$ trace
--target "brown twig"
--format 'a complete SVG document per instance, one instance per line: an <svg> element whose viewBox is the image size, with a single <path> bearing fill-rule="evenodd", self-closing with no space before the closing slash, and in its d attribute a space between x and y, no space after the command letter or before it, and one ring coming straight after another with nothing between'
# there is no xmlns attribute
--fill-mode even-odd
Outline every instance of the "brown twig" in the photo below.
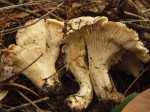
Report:
<svg viewBox="0 0 150 112"><path fill-rule="evenodd" d="M146 9L141 12L145 13L150 12L150 8Z"/></svg>
<svg viewBox="0 0 150 112"><path fill-rule="evenodd" d="M133 5L140 14L142 14L142 16L146 16L144 17L148 18L145 14L141 12L136 4L131 0L126 0Z"/></svg>
<svg viewBox="0 0 150 112"><path fill-rule="evenodd" d="M40 1L34 1L21 4L8 6L0 8L0 12L3 11L12 9L17 8L23 6L29 6L42 4L47 3L51 3L51 1L47 0L44 0ZM1 0L0 3L3 3L3 0Z"/></svg>
<svg viewBox="0 0 150 112"><path fill-rule="evenodd" d="M22 23L19 23L20 24L25 22L26 20L27 17L31 18L30 17L29 15L31 15L22 11L18 13L16 13L6 14L4 17L0 18L0 26L1 30L0 28L1 31L6 29L7 27L16 26L17 25L18 27L18 23L17 21L16 23L17 20L21 22ZM49 4L45 4L43 5L44 9L48 10L48 11L53 9L53 6L49 6ZM34 8L32 11L35 13L41 13L39 12L44 11L39 8ZM28 18L27 20L29 20ZM25 21L23 21L24 19Z"/></svg>
<svg viewBox="0 0 150 112"><path fill-rule="evenodd" d="M26 103L15 107L11 107L13 108L7 110L7 112L10 112L15 111L22 108L26 107L31 105L31 103ZM46 98L42 98L38 100L33 101L34 104L41 103L41 102L49 100L49 97L44 97Z"/></svg>
<svg viewBox="0 0 150 112"><path fill-rule="evenodd" d="M130 16L134 17L145 20L149 20L148 19L138 15L130 12L124 11L124 14Z"/></svg>
<svg viewBox="0 0 150 112"><path fill-rule="evenodd" d="M16 27L17 28L13 28L0 31L0 34L4 33L2 34L8 33L6 34L11 33L19 29L27 27L35 24L41 20L42 19L46 18L50 13L54 11L58 8L63 5L64 2L62 2L53 9L47 13L42 16L33 23L28 25Z"/></svg>
<svg viewBox="0 0 150 112"><path fill-rule="evenodd" d="M16 91L26 100L33 106L36 108L34 109L36 109L40 112L42 112L40 108L27 97L21 92L18 90Z"/></svg>
<svg viewBox="0 0 150 112"><path fill-rule="evenodd" d="M150 27L148 27L136 24L130 23L126 23L127 25L133 28L147 32L150 32Z"/></svg>
<svg viewBox="0 0 150 112"><path fill-rule="evenodd" d="M131 19L127 20L123 21L125 20L121 21L119 22L127 23L140 22L150 22L150 20L138 20Z"/></svg>
<svg viewBox="0 0 150 112"><path fill-rule="evenodd" d="M63 21L66 21L62 18L54 14L55 13L51 13L49 14L58 20L65 22ZM37 5L37 7L46 12L47 14L48 12L48 10L44 8L40 5Z"/></svg>
<svg viewBox="0 0 150 112"><path fill-rule="evenodd" d="M41 96L40 96L35 92L29 88L23 85L12 82L8 82L6 83L1 83L0 86L5 86L16 87L27 91L31 93L38 98L41 98ZM54 112L58 112L53 108L53 106L47 102L47 104L50 108L54 110Z"/></svg>
<svg viewBox="0 0 150 112"><path fill-rule="evenodd" d="M15 7L18 9L30 14L35 17L39 17L40 15L35 13L32 11L28 9L21 7ZM3 0L0 1L3 3L11 6L15 4L13 4L7 1Z"/></svg>
<svg viewBox="0 0 150 112"><path fill-rule="evenodd" d="M12 82L8 82L6 83L2 83L1 82L0 87L2 86L6 86L15 87L28 91L30 93L31 93L38 98L41 98L41 96L40 96L35 92L29 88L23 85Z"/></svg>

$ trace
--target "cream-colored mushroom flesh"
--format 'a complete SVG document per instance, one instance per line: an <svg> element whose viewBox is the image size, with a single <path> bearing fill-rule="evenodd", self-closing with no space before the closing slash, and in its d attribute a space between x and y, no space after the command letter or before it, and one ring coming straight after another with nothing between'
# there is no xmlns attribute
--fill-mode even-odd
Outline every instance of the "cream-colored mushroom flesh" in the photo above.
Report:
<svg viewBox="0 0 150 112"><path fill-rule="evenodd" d="M79 84L80 89L79 90L76 94L70 95L65 101L73 110L80 111L84 109L88 106L91 101L93 97L93 93L92 86L89 75L89 72L84 60L86 55L85 44L83 38L81 36L80 32L75 32L71 34L68 34L61 43L65 44L62 49L62 51L66 54L65 63L68 64L67 69L71 71L74 76L76 80Z"/></svg>
<svg viewBox="0 0 150 112"><path fill-rule="evenodd" d="M32 43L30 46L26 46L21 48L22 47L12 44L11 44L8 49L3 56L5 60L5 61L9 66L13 66L13 71L14 73L18 73L28 66L35 60L43 53L41 50L39 52L39 46L32 46ZM42 63L37 63L41 60L38 60L37 62L33 64L24 71L23 74L25 74L38 88L42 89L43 84L45 83L43 79L42 78L42 77L44 73L45 72L42 72L42 76L41 73L41 71L44 71L41 67L42 65ZM40 66L38 65L41 64ZM42 60L42 57L41 58Z"/></svg>
<svg viewBox="0 0 150 112"><path fill-rule="evenodd" d="M59 24L59 22L55 21L56 24L52 24L54 25L52 26L43 20L40 20L40 21L33 25L23 29L19 30L16 36L16 41L17 45L10 45L8 49L4 54L4 56L5 62L14 67L14 71L15 73L20 71L25 68L25 67L29 66L25 71L23 71L23 74L29 78L39 89L43 89L44 84L45 85L51 89L51 91L57 92L61 87L61 84L58 78L58 74L56 74L55 63L59 53L59 47L58 40L59 42L62 36L61 33L61 29L60 26L63 27L63 24ZM28 22L25 24L30 24L36 21L37 20L33 20ZM54 32L50 31L49 31L49 27L52 27ZM42 54L43 54L35 63L34 61ZM55 34L56 33L60 34L61 35L56 35L54 36L53 33ZM57 40L57 42L56 42L52 40ZM32 63L34 63L30 66L29 65Z"/></svg>
<svg viewBox="0 0 150 112"><path fill-rule="evenodd" d="M67 28L70 32L74 32L78 31L85 40L87 48L88 53L89 65L89 69L90 75L93 85L95 92L99 99L107 100L108 99L118 100L119 98L118 93L113 90L113 87L108 74L108 71L111 66L119 60L122 54L121 52L124 51L129 51L133 53L140 59L144 62L148 61L149 59L148 51L144 46L143 44L139 39L138 35L134 30L127 28L125 24L118 22L114 22L110 21L105 17L78 17L80 18L73 19L68 22L68 26Z"/></svg>

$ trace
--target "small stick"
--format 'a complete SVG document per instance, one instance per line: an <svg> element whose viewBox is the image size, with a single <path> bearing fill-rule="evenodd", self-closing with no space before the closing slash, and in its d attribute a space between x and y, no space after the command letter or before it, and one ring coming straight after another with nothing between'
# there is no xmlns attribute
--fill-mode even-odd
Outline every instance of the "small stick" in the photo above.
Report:
<svg viewBox="0 0 150 112"><path fill-rule="evenodd" d="M21 92L17 90L18 93L26 100L30 103L31 103L31 105L35 107L35 109L39 110L39 112L42 110L34 103L27 97Z"/></svg>
<svg viewBox="0 0 150 112"><path fill-rule="evenodd" d="M146 9L141 12L146 13L150 12L150 8L149 8L147 9Z"/></svg>
<svg viewBox="0 0 150 112"><path fill-rule="evenodd" d="M64 22L65 20L62 18L58 16L53 13L50 13L50 15L56 18L56 19ZM38 8L39 6L39 8L47 13L48 13L48 10L44 8L40 5L37 5Z"/></svg>
<svg viewBox="0 0 150 112"><path fill-rule="evenodd" d="M150 22L150 20L128 20L124 21L119 21L125 23L138 22Z"/></svg>
<svg viewBox="0 0 150 112"><path fill-rule="evenodd" d="M52 12L59 8L59 7L63 5L64 2L62 2L50 11L42 16L37 20L33 23L28 25L16 27L17 28L13 28L0 31L0 34L4 33L2 34L8 33L6 34L11 33L19 29L27 27L35 24L40 21L40 20L45 18L46 17Z"/></svg>
<svg viewBox="0 0 150 112"><path fill-rule="evenodd" d="M21 4L8 6L0 8L0 11L3 11L12 9L23 6L29 6L41 4L46 3L51 3L51 1L47 0L43 0L41 1L34 1ZM3 3L5 1L1 0L0 3Z"/></svg>
<svg viewBox="0 0 150 112"><path fill-rule="evenodd" d="M150 28L148 27L143 26L141 25L130 23L125 23L131 27L135 28L136 29L142 30L146 32L150 32Z"/></svg>
<svg viewBox="0 0 150 112"><path fill-rule="evenodd" d="M41 96L40 96L35 92L29 88L23 85L12 82L6 82L8 83L3 83L1 84L0 82L0 86L5 86L16 87L27 91L31 93L35 96L39 98L41 98ZM55 111L53 112L58 112L52 107L54 106L51 106L47 101L47 105Z"/></svg>
<svg viewBox="0 0 150 112"><path fill-rule="evenodd" d="M145 18L136 14L130 12L124 11L124 15L125 13L126 15L138 18L145 20L149 20Z"/></svg>
<svg viewBox="0 0 150 112"><path fill-rule="evenodd" d="M7 110L7 112L10 112L23 108L31 105L31 103L26 103L15 107L11 107L13 108ZM38 100L33 101L33 103L38 104L36 103L41 103L41 102L49 100L49 97L44 97L46 98L42 98Z"/></svg>
<svg viewBox="0 0 150 112"><path fill-rule="evenodd" d="M24 8L22 7L17 7L17 9L21 10L34 16L35 17L39 17L39 15L38 15L32 11ZM15 5L11 3L7 1L7 2L2 0L2 3L9 5Z"/></svg>
<svg viewBox="0 0 150 112"><path fill-rule="evenodd" d="M4 83L0 83L0 87L3 86L13 87L17 88L22 89L30 93L31 93L38 98L41 98L41 96L40 96L35 92L31 89L23 85L17 83L11 82L8 82Z"/></svg>

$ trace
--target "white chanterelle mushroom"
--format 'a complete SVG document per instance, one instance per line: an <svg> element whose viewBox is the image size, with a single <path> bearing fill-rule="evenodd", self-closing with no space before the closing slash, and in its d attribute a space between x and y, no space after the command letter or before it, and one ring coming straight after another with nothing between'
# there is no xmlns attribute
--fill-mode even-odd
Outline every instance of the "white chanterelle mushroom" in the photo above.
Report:
<svg viewBox="0 0 150 112"><path fill-rule="evenodd" d="M31 26L19 30L16 36L16 41L17 45L11 44L8 49L4 52L3 57L6 64L13 67L13 72L15 73L19 72L25 68L29 66L25 71L23 71L23 74L30 79L33 83L37 87L41 90L45 90L44 87L49 88L50 91L55 92L59 91L59 90L62 86L60 81L59 80L58 75L55 68L55 63L59 54L59 50L60 50L59 46L59 42L62 38L63 34L61 32L63 25L64 24L56 20L50 19L45 20L41 20L35 24ZM32 20L28 22L27 21L26 25L30 24L36 21L37 20ZM34 63L33 62L42 54L44 54ZM30 67L29 65L32 63L33 63Z"/></svg>
<svg viewBox="0 0 150 112"><path fill-rule="evenodd" d="M74 19L70 20L67 24L67 34L74 32L77 32L81 34L81 37L83 37L86 43L88 55L89 63L89 69L90 75L94 89L94 90L96 94L100 100L106 100L111 99L117 101L119 100L118 92L115 92L109 77L108 72L109 68L119 60L123 54L123 52L127 52L129 51L134 54L140 59L144 62L147 62L149 59L148 51L144 46L143 44L139 39L138 35L134 30L127 28L125 24L118 22L114 22L110 21L105 17L81 17ZM76 36L76 33L73 34Z"/></svg>
<svg viewBox="0 0 150 112"><path fill-rule="evenodd" d="M84 60L86 55L85 43L79 32L76 32L66 36L62 42L64 44L65 44L62 49L62 51L66 54L65 63L68 64L67 69L71 71L74 76L76 80L79 84L80 89L79 90L76 94L70 95L65 101L71 108L72 109L76 111L80 111L84 109L88 106L91 101L93 97L93 93L92 86L89 75L89 72Z"/></svg>

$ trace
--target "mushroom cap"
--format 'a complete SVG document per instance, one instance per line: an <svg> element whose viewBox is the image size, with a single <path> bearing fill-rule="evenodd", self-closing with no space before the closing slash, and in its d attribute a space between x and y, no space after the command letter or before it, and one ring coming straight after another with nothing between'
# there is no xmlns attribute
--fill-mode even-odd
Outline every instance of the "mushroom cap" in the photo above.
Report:
<svg viewBox="0 0 150 112"><path fill-rule="evenodd" d="M100 18L101 18L101 22L102 21L109 20L105 17L101 17L100 16L94 17L87 16L85 17L80 17L73 19L72 19L67 22L66 29L65 28L66 32L67 36L68 35L78 30L78 31L83 27L94 24L98 21L100 20Z"/></svg>
<svg viewBox="0 0 150 112"><path fill-rule="evenodd" d="M47 19L46 18L46 23L49 33L50 33L49 42L51 45L56 44L56 45L60 43L60 39L61 41L63 36L62 30L64 26L64 22L59 21L55 19L49 19L51 18Z"/></svg>
<svg viewBox="0 0 150 112"><path fill-rule="evenodd" d="M49 39L50 34L46 26L45 20L43 19L33 25L30 26L19 30L18 31L16 35L16 44L21 47L26 45L33 44L40 44L40 43L44 45L44 42L45 44L48 37ZM33 20L31 20L26 23L25 25L33 24L37 19Z"/></svg>
<svg viewBox="0 0 150 112"><path fill-rule="evenodd" d="M131 51L135 53L138 58L144 62L145 62L149 61L150 57L148 53L148 49L144 47L143 43L140 41L139 40L138 34L133 30L126 27L126 25L120 22L116 22L108 21L109 20L105 17L101 17L97 16L99 17L81 17L70 20L67 24L66 31L67 29L67 35L77 31L79 31L82 36L85 40L86 41L87 47L92 45L94 47L90 47L92 48L89 52L91 51L92 53L90 54L96 55L92 52L99 52L95 54L99 54L100 52L104 51L105 48L110 48L110 51L114 50L120 47L121 48L124 50ZM94 36L96 37L91 37Z"/></svg>
<svg viewBox="0 0 150 112"><path fill-rule="evenodd" d="M45 20L43 19L41 20L35 24L28 27L22 29L18 31L16 37L16 41L17 45L21 47L26 45L33 44L40 45L42 49L42 45L46 45L45 44L50 47L51 45L51 47L55 46L59 46L58 43L59 45L61 38L62 40L63 35L62 30L64 23L54 19L47 19ZM37 19L33 20L31 20L26 23L25 25L33 24Z"/></svg>

